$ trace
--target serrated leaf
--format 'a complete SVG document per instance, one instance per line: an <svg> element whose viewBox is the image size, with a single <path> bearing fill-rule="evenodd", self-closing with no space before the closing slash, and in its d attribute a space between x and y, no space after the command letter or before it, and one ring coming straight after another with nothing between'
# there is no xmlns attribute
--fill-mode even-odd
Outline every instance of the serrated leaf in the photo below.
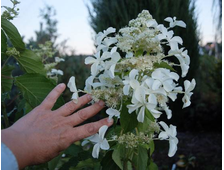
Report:
<svg viewBox="0 0 224 170"><path fill-rule="evenodd" d="M147 166L148 156L147 151L148 150L142 147L143 146L138 146L138 149L136 154L134 155L133 160L134 163L137 170L146 170Z"/></svg>
<svg viewBox="0 0 224 170"><path fill-rule="evenodd" d="M7 38L3 30L1 28L1 54L4 54L6 52L7 48Z"/></svg>
<svg viewBox="0 0 224 170"><path fill-rule="evenodd" d="M4 18L1 18L1 26L4 31L7 35L13 45L18 51L22 51L25 50L25 44L24 44L20 35L17 29L11 22Z"/></svg>
<svg viewBox="0 0 224 170"><path fill-rule="evenodd" d="M125 133L126 132L133 130L136 126L137 127L138 124L137 117L136 113L134 112L130 114L129 115L128 110L126 106L125 104L122 108L121 114L120 116L120 120L121 126Z"/></svg>
<svg viewBox="0 0 224 170"><path fill-rule="evenodd" d="M102 170L120 170L120 169L113 160L112 157L112 155L113 151L111 150L110 152L109 150L103 158L101 162L102 168Z"/></svg>
<svg viewBox="0 0 224 170"><path fill-rule="evenodd" d="M12 66L6 65L2 68L1 73L1 84L2 92L4 92L11 91L12 83L13 85L12 70L15 68Z"/></svg>
<svg viewBox="0 0 224 170"><path fill-rule="evenodd" d="M154 63L154 67L157 68L165 68L175 72L177 71L167 63L162 61L163 62L158 63Z"/></svg>
<svg viewBox="0 0 224 170"><path fill-rule="evenodd" d="M44 66L41 60L41 58L36 55L33 51L29 50L24 50L24 51L20 53L20 57L16 56L13 56L18 62L22 69L27 73L38 73L44 75L46 75L46 71L44 70Z"/></svg>
<svg viewBox="0 0 224 170"><path fill-rule="evenodd" d="M45 98L55 86L53 82L44 76L39 74L26 74L15 78L15 83L19 88L23 94L24 97L28 104L33 108L39 105ZM58 108L64 104L64 101L62 97L60 96L55 104L53 108L53 110Z"/></svg>

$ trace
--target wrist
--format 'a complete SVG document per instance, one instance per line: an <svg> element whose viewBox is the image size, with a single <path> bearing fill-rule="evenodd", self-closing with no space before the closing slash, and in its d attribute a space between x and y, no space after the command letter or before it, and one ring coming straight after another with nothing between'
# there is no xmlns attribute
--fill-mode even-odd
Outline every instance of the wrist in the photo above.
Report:
<svg viewBox="0 0 224 170"><path fill-rule="evenodd" d="M29 165L31 165L32 156L31 156L29 151L29 147L26 143L26 138L24 134L20 134L20 132L13 130L15 129L8 128L1 131L1 139L4 144L12 151L16 158L20 169L21 169Z"/></svg>

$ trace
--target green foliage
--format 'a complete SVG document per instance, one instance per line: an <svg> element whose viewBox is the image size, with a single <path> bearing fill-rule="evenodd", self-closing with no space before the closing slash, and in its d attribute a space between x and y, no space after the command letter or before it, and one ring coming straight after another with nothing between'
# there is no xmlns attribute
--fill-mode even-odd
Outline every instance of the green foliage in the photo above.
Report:
<svg viewBox="0 0 224 170"><path fill-rule="evenodd" d="M13 83L13 79L11 75L12 71L14 68L13 66L7 65L3 67L1 71L1 89L3 93L6 92L11 91L12 85Z"/></svg>
<svg viewBox="0 0 224 170"><path fill-rule="evenodd" d="M1 27L2 29L8 37L13 45L18 51L22 51L25 50L25 44L24 44L20 35L17 29L11 22L4 18L1 18Z"/></svg>
<svg viewBox="0 0 224 170"><path fill-rule="evenodd" d="M120 120L121 126L125 133L126 132L131 131L136 127L137 127L138 123L137 118L137 114L134 112L130 114L129 115L128 110L126 106L124 105L123 105L121 113L123 113L120 116Z"/></svg>
<svg viewBox="0 0 224 170"><path fill-rule="evenodd" d="M143 148L142 146L138 146L137 152L134 156L133 159L133 161L137 170L146 170L148 159L147 149Z"/></svg>
<svg viewBox="0 0 224 170"><path fill-rule="evenodd" d="M102 168L102 170L119 170L120 169L117 165L112 158L113 151L111 150L112 151L108 151L104 157L101 162Z"/></svg>
<svg viewBox="0 0 224 170"><path fill-rule="evenodd" d="M45 98L50 91L54 88L56 84L44 76L43 76L39 74L26 74L15 78L15 85L17 85L20 89L23 94L24 97L29 105L33 108L39 105ZM64 102L61 96L59 98L55 104L54 107L55 110L64 104Z"/></svg>

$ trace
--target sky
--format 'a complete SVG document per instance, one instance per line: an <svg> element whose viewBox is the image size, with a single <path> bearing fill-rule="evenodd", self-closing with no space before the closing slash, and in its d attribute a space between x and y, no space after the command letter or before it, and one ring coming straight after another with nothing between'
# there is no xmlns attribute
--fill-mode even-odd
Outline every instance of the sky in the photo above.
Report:
<svg viewBox="0 0 224 170"><path fill-rule="evenodd" d="M40 15L40 9L42 9L47 5L53 6L57 13L55 17L58 21L58 25L57 26L59 35L58 43L63 41L63 40L67 39L67 46L69 46L69 49L74 50L76 54L84 54L89 55L93 54L95 49L93 41L93 38L95 34L89 24L89 18L88 11L86 7L86 3L90 1L86 0L68 0L64 1L60 0L20 0L21 3L18 5L19 11L19 15L12 22L17 28L22 36L25 36L25 42L32 37L35 37L35 30L39 30L41 18ZM214 41L214 34L215 30L213 20L212 8L212 4L213 0L197 0L196 5L197 12L198 16L198 23L200 31L201 39L200 44L204 45L205 43L210 41ZM12 6L10 0L2 0L0 5Z"/></svg>

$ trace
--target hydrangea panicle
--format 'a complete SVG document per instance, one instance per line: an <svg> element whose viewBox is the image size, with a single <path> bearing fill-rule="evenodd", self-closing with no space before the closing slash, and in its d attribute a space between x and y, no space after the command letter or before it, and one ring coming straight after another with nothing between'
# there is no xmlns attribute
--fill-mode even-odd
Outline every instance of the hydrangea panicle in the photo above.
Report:
<svg viewBox="0 0 224 170"><path fill-rule="evenodd" d="M148 148L149 143L155 140L169 140L169 147L168 156L171 157L176 153L178 143L176 126L172 125L168 126L164 121L157 122L162 114L166 114L168 120L172 118L172 111L169 107L169 102L175 102L179 94L183 95L182 99L183 103L183 108L187 107L191 104L190 99L193 93L192 91L195 87L196 83L194 79L190 82L189 80L184 80L184 88L178 84L180 77L175 70L176 66L181 68L181 78L185 77L188 72L190 64L190 59L187 49L182 46L183 42L182 38L174 35L172 28L177 26L185 28L186 24L182 21L176 19L176 17L168 17L164 20L170 24L168 28L163 25L158 23L147 10L143 10L136 19L129 20L128 26L120 29L116 34L116 29L111 27L104 31L97 34L95 38L96 50L96 55L85 58L85 64L91 64L91 75L86 80L84 91L92 95L93 103L103 99L107 107L106 113L109 117L109 120L116 118L115 124L124 115L134 117L139 125L130 131L124 132L121 120L121 132L112 136L112 141L115 141L117 145L123 145L132 150L140 145ZM104 137L106 131L108 127L102 126L98 132L100 133L86 139L94 144L92 157L98 158L100 149L109 150L109 145L107 141ZM68 86L73 94L72 99L78 99L78 92L75 85L75 78L71 77L69 81ZM176 57L179 63L173 63L167 60L168 57ZM164 53L163 47L169 47L168 54ZM124 113L125 109L129 114Z"/></svg>

